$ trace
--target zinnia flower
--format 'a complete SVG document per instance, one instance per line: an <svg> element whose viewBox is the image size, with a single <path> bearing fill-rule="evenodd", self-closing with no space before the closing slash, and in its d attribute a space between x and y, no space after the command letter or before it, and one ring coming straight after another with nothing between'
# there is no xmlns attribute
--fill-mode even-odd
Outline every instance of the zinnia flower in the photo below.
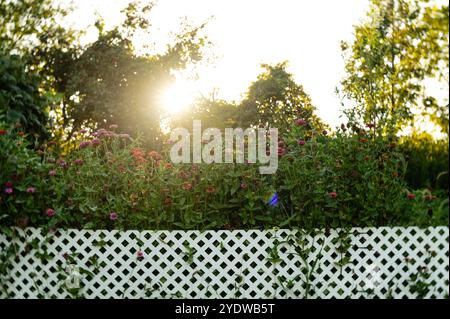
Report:
<svg viewBox="0 0 450 319"><path fill-rule="evenodd" d="M9 181L5 183L5 187L8 188L12 188L13 187L13 183Z"/></svg>
<svg viewBox="0 0 450 319"><path fill-rule="evenodd" d="M166 169L172 169L173 167L174 166L170 163L167 163L164 165Z"/></svg>
<svg viewBox="0 0 450 319"><path fill-rule="evenodd" d="M26 191L27 193L31 193L31 194L36 192L36 188L34 187L28 187Z"/></svg>
<svg viewBox="0 0 450 319"><path fill-rule="evenodd" d="M113 221L117 220L118 216L119 215L115 212L111 212L109 216L111 218L109 219Z"/></svg>
<svg viewBox="0 0 450 319"><path fill-rule="evenodd" d="M280 147L278 147L278 155L281 156L285 155L287 152L288 151L284 148Z"/></svg>
<svg viewBox="0 0 450 319"><path fill-rule="evenodd" d="M334 192L330 192L329 195L331 198L336 198L337 197L337 193L333 191Z"/></svg>
<svg viewBox="0 0 450 319"><path fill-rule="evenodd" d="M6 194L12 194L13 193L13 189L11 188L6 188L5 191Z"/></svg>
<svg viewBox="0 0 450 319"><path fill-rule="evenodd" d="M49 208L46 210L46 216L51 217L55 215L55 211L53 209Z"/></svg>
<svg viewBox="0 0 450 319"><path fill-rule="evenodd" d="M185 190L191 190L192 188L192 184L188 182L184 182L186 183L183 183L182 188Z"/></svg>
<svg viewBox="0 0 450 319"><path fill-rule="evenodd" d="M303 140L299 140L298 143L298 145L302 146L306 144L307 143Z"/></svg>
<svg viewBox="0 0 450 319"><path fill-rule="evenodd" d="M143 258L144 256L144 255L143 251L139 250L137 252L137 257L139 258Z"/></svg>

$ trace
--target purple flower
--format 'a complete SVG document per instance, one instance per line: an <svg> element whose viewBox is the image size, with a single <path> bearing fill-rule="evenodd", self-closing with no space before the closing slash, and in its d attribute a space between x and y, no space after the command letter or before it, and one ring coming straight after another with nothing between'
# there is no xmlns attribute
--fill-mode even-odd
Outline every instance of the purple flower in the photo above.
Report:
<svg viewBox="0 0 450 319"><path fill-rule="evenodd" d="M83 134L87 133L87 130L86 129L82 129L78 132L81 134Z"/></svg>
<svg viewBox="0 0 450 319"><path fill-rule="evenodd" d="M96 138L97 139L93 139L91 142L93 146L97 146L101 144L101 141L100 140Z"/></svg>
<svg viewBox="0 0 450 319"><path fill-rule="evenodd" d="M12 194L13 193L13 189L11 188L6 188L5 191L6 194Z"/></svg>
<svg viewBox="0 0 450 319"><path fill-rule="evenodd" d="M299 140L298 143L298 145L302 146L305 145L306 142L303 140Z"/></svg>
<svg viewBox="0 0 450 319"><path fill-rule="evenodd" d="M109 216L111 218L109 219L113 221L117 220L118 216L119 215L115 212L111 212Z"/></svg>
<svg viewBox="0 0 450 319"><path fill-rule="evenodd" d="M297 119L295 122L296 125L301 126L305 126L307 125L307 121L306 121L303 119Z"/></svg>
<svg viewBox="0 0 450 319"><path fill-rule="evenodd" d="M76 165L83 165L84 163L85 162L81 159L75 159L74 162Z"/></svg>
<svg viewBox="0 0 450 319"><path fill-rule="evenodd" d="M28 187L26 191L27 193L31 193L32 194L36 192L36 188L34 187Z"/></svg>

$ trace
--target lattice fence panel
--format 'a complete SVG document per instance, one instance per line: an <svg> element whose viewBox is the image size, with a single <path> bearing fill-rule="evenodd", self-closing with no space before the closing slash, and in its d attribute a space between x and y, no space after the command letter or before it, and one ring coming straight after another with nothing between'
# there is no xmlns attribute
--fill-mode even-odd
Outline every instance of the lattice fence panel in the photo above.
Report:
<svg viewBox="0 0 450 319"><path fill-rule="evenodd" d="M1 298L267 298L448 298L449 284L449 227L433 227L422 229L415 227L395 227L390 228L354 228L346 231L338 229L325 232L306 233L298 230L248 231L141 231L71 230L44 233L42 229L28 228L24 230L16 229L13 237L0 233Z"/></svg>

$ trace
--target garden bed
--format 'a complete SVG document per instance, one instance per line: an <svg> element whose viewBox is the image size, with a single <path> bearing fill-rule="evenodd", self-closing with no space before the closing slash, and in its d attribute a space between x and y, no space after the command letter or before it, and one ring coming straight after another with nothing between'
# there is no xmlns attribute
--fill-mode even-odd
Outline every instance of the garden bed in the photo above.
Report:
<svg viewBox="0 0 450 319"><path fill-rule="evenodd" d="M0 234L2 298L260 298L448 298L449 276L449 227L431 227L422 229L417 227L369 228L336 229L325 232L308 233L296 230L177 231L59 230L49 233L39 228L14 229L13 234Z"/></svg>

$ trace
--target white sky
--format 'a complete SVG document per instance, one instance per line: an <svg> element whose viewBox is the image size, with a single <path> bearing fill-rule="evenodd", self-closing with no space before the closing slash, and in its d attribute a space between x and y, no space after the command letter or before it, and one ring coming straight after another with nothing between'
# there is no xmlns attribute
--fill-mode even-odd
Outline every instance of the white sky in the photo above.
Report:
<svg viewBox="0 0 450 319"><path fill-rule="evenodd" d="M177 32L182 17L187 17L189 21L198 24L213 16L206 28L206 33L213 46L210 51L216 57L212 62L199 69L199 80L193 85L194 89L206 94L215 87L219 87L219 97L231 100L238 100L261 70L260 63L277 63L285 60L289 61L288 71L294 74L296 82L302 84L318 109L318 115L326 122L334 126L340 123L339 116L340 102L334 92L343 74L343 62L340 49L340 40L352 40L353 25L359 22L368 6L368 0L221 0L160 0L150 14L153 33L150 39L160 45L166 45L168 32ZM119 23L120 11L130 0L73 0L79 8L74 15L74 20L81 29L93 22L93 13L96 11L106 19L107 27Z"/></svg>

